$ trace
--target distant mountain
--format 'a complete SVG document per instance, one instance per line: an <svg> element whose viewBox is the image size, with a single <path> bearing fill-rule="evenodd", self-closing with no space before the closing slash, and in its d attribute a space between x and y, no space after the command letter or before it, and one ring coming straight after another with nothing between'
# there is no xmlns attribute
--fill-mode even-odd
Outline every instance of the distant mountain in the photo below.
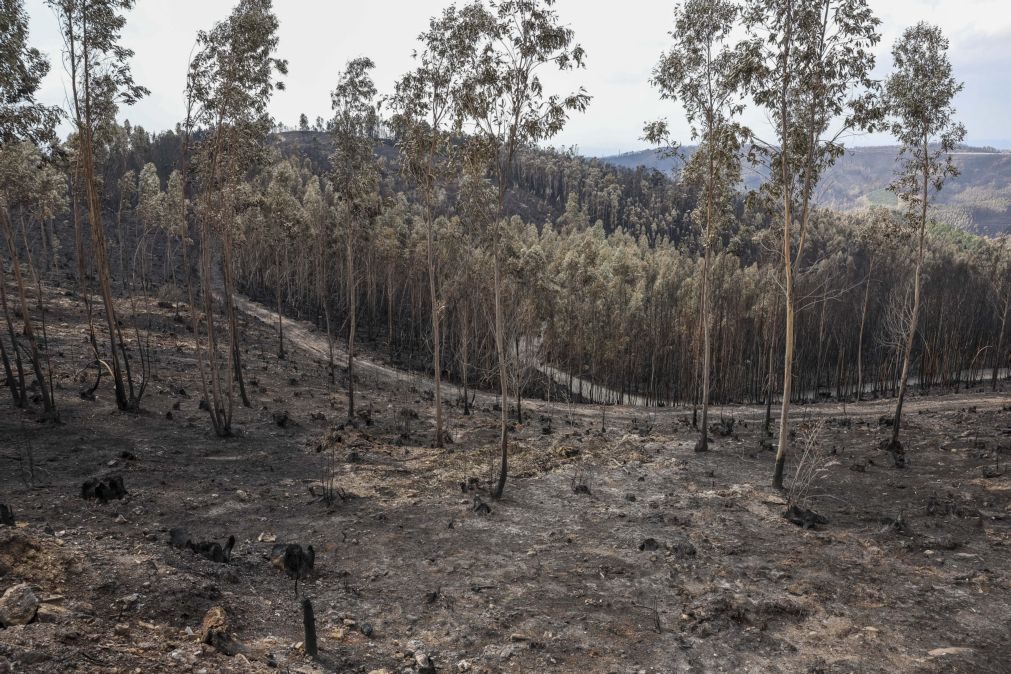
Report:
<svg viewBox="0 0 1011 674"><path fill-rule="evenodd" d="M992 235L1011 231L1011 152L997 150L992 147L963 147L953 155L962 175L950 179L938 198L939 216L951 224L977 234ZM827 174L819 187L818 201L822 206L839 210L853 210L875 205L895 207L895 197L887 189L895 170L898 148L893 146L851 148ZM659 151L651 149L600 158L602 162L626 168L647 167L669 174L681 169L682 159L669 157ZM760 184L762 176L752 168L746 168L744 179L746 188L753 188ZM687 147L682 150L688 156L695 147Z"/></svg>

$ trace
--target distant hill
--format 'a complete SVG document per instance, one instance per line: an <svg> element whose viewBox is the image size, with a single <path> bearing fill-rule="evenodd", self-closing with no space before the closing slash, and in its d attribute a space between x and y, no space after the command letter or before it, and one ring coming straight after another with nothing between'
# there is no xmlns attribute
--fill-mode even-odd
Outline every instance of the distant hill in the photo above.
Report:
<svg viewBox="0 0 1011 674"><path fill-rule="evenodd" d="M962 175L949 180L939 197L940 216L951 224L971 232L990 236L1011 230L1011 153L990 148L964 147L953 155ZM870 205L895 206L895 197L887 189L894 172L898 149L894 146L852 148L825 177L819 188L818 201L823 206L840 210L864 209ZM600 158L604 163L627 168L641 166L669 173L680 169L682 159L664 156L660 151L651 149ZM745 186L752 189L761 183L762 176L753 169L747 168L744 177ZM687 146L683 151L689 155L696 148Z"/></svg>

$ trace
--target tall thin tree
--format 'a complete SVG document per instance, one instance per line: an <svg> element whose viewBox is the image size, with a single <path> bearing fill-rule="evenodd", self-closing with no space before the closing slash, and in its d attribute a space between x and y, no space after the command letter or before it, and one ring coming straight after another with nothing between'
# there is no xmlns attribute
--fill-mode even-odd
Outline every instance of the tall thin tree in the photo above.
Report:
<svg viewBox="0 0 1011 674"><path fill-rule="evenodd" d="M331 159L332 180L338 203L345 220L345 242L348 314L347 372L348 380L348 417L354 416L355 411L354 351L357 322L357 280L355 268L356 241L363 225L370 221L379 210L379 168L375 150L379 121L377 91L370 74L375 66L371 59L360 57L349 62L338 78L338 83L331 95L333 113L332 130L335 146Z"/></svg>
<svg viewBox="0 0 1011 674"><path fill-rule="evenodd" d="M47 0L58 19L64 44L64 64L69 75L71 115L76 127L79 156L80 181L84 187L94 257L109 335L109 358L117 405L122 410L136 410L140 403L129 375L129 357L122 338L113 296L102 208L102 189L96 165L95 153L98 136L114 123L119 104L131 105L149 93L147 89L135 83L129 61L134 52L120 45L122 30L126 22L124 13L134 7L134 0Z"/></svg>
<svg viewBox="0 0 1011 674"><path fill-rule="evenodd" d="M444 196L444 189L453 173L454 134L459 128L460 120L454 94L467 45L453 38L460 18L455 6L450 6L441 16L430 20L429 30L418 36L423 49L415 54L417 66L398 81L393 99L402 171L415 185L419 193L426 230L426 258L431 308L432 362L434 376L436 433L435 446L441 448L444 443L444 427L441 383L442 365L442 349L441 322L445 308L443 294L439 282L435 235L435 210Z"/></svg>
<svg viewBox="0 0 1011 674"><path fill-rule="evenodd" d="M708 418L712 364L712 325L713 319L711 281L712 256L723 226L733 218L733 195L741 176L740 149L748 131L735 121L743 110L740 92L740 59L737 50L727 41L739 15L739 5L731 0L687 0L675 8L674 29L670 34L673 44L670 50L662 55L651 80L663 99L681 103L691 128L691 137L699 143L697 150L688 159L682 173L687 183L697 185L701 191L699 202L690 217L702 229L703 264L700 319L703 336L701 433L695 449L702 452L708 450ZM646 140L671 148L672 144L666 120L662 120L646 125Z"/></svg>
<svg viewBox="0 0 1011 674"><path fill-rule="evenodd" d="M886 79L884 94L892 134L901 142L900 166L890 188L897 196L905 212L905 219L916 241L911 318L904 339L902 367L889 447L894 453L896 465L904 465L904 452L899 438L903 405L907 389L910 364L920 313L922 286L922 271L925 254L930 198L941 190L947 178L959 174L951 155L966 134L965 127L954 120L953 99L964 87L954 77L947 53L949 44L939 27L921 22L906 30L893 47L894 72Z"/></svg>
<svg viewBox="0 0 1011 674"><path fill-rule="evenodd" d="M591 97L582 89L567 95L546 94L540 71L548 65L562 71L583 67L585 52L574 40L574 30L562 24L554 8L555 0L504 0L486 8L478 2L465 7L454 38L458 43L472 45L462 66L458 104L467 119L475 141L470 145L474 156L485 158L497 188L497 214L491 232L493 266L494 328L501 397L500 436L501 464L493 496L501 497L506 483L508 468L508 376L503 304L501 238L506 221L506 200L512 167L518 152L538 142L551 138L563 129L570 112L586 110Z"/></svg>
<svg viewBox="0 0 1011 674"><path fill-rule="evenodd" d="M186 123L205 126L206 132L197 148L195 166L199 190L194 209L201 233L201 280L207 335L207 380L203 385L213 428L220 437L230 435L235 383L244 405L249 405L243 382L237 311L233 300L235 285L233 260L237 214L241 197L239 186L250 170L264 162L267 153L265 141L274 123L267 109L273 92L284 87L279 78L287 73L287 62L276 57L279 23L274 13L271 0L240 0L227 19L198 34L196 55L191 62L187 79L187 99L193 107ZM216 240L221 244L222 287L229 330L228 358L223 372L219 358L214 310L214 291L216 276L213 270L212 257Z"/></svg>
<svg viewBox="0 0 1011 674"><path fill-rule="evenodd" d="M865 0L747 0L742 17L749 36L740 49L746 89L754 102L768 113L775 138L767 140L752 136L751 157L767 166L772 176L762 188L770 208L778 204L782 223L782 282L784 291L785 327L782 402L773 486L781 489L789 439L789 413L792 396L793 366L796 337L796 280L803 257L818 184L826 168L830 167L845 151L840 139L853 130L872 128L880 112L874 104L870 74L875 61L872 49L879 40L879 22Z"/></svg>
<svg viewBox="0 0 1011 674"><path fill-rule="evenodd" d="M0 0L0 164L0 226L7 244L20 300L19 312L23 322L22 332L28 344L29 358L41 389L45 415L55 419L57 412L50 379L45 376L39 341L36 337L15 242L9 209L30 176L37 151L34 146L54 141L54 128L60 116L60 110L37 102L36 94L51 66L42 53L28 44L28 18L21 0ZM19 377L15 379L8 354L0 341L0 356L8 384L16 403L25 404L27 400L18 342L8 310L4 286L3 303L15 363L19 371ZM0 267L0 285L6 286L6 274Z"/></svg>

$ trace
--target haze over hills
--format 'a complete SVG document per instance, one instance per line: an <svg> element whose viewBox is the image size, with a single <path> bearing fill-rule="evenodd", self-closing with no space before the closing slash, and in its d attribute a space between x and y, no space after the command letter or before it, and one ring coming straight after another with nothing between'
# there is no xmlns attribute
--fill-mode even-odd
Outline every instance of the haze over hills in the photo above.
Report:
<svg viewBox="0 0 1011 674"><path fill-rule="evenodd" d="M939 219L973 233L991 236L1011 230L1011 152L990 147L966 147L954 154L955 162L961 172L959 176L950 179L936 198ZM819 185L818 200L822 206L839 210L855 210L877 205L892 207L896 205L895 197L887 189L894 173L898 146L872 146L851 148L829 172ZM608 164L630 168L642 166L667 173L680 169L682 159L668 156L659 150L648 149L600 158ZM746 165L744 175L745 188L754 188L760 184L763 176L755 169ZM688 145L683 151L689 155L695 148Z"/></svg>

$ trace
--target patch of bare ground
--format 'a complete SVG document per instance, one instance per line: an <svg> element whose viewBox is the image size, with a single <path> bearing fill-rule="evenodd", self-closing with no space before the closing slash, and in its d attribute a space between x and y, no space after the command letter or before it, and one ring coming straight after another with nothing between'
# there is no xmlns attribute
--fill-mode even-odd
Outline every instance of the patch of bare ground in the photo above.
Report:
<svg viewBox="0 0 1011 674"><path fill-rule="evenodd" d="M140 415L118 413L104 384L95 401L78 397L87 357L84 320L73 298L60 297L49 322L63 423L47 426L6 406L0 414L0 501L13 506L17 526L0 528L0 591L27 582L42 606L34 622L0 629L0 659L25 672L375 672L723 672L1000 672L1011 662L1011 480L1004 466L1011 441L1011 416L1005 395L973 392L911 399L904 436L909 464L899 471L877 444L887 431L877 422L891 401L798 408L798 442L816 424L819 462L805 505L829 521L809 530L784 520L785 496L767 488L773 456L761 448L761 408L727 407L715 415L735 418L732 434L716 438L709 453L697 454L685 411L609 408L602 422L600 409L529 401L526 421L512 430L511 480L501 501L486 496L495 449L497 415L488 396L471 417L449 408L452 443L445 451L430 448L434 425L421 380L365 368L360 403L367 416L347 425L342 390L329 391L320 353L299 347L277 361L275 335L253 315L245 318L246 365L254 406L236 410L237 438L214 439L200 400L191 333L153 300L142 308L152 320L156 375ZM297 585L267 560L276 542L314 545L314 574ZM238 540L226 565L168 544L169 530L177 526L199 541ZM128 495L104 504L79 497L82 481L115 473L123 477ZM313 599L320 656L308 659L302 648L302 596ZM226 631L233 648L201 642L210 628ZM288 330L301 347L311 330ZM26 474L24 456L31 450L35 475Z"/></svg>

